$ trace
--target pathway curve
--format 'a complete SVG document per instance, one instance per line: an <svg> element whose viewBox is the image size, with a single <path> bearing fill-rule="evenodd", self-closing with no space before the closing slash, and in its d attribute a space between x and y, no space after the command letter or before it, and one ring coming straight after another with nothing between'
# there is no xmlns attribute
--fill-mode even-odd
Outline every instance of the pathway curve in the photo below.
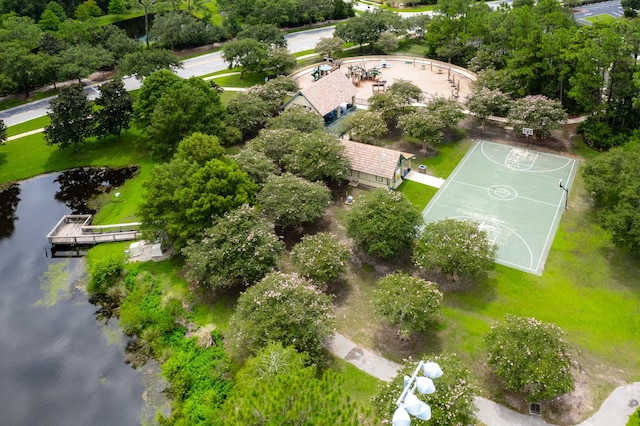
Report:
<svg viewBox="0 0 640 426"><path fill-rule="evenodd" d="M390 381L397 375L401 365L389 360L370 350L360 347L342 335L336 333L326 341L327 348L336 356L352 364L361 370L381 380ZM632 384L619 387L607 398L598 411L590 418L576 426L625 426L629 417L636 409L640 400L640 381ZM541 418L522 414L482 397L475 397L476 409L476 414L479 420L488 426L552 426Z"/></svg>

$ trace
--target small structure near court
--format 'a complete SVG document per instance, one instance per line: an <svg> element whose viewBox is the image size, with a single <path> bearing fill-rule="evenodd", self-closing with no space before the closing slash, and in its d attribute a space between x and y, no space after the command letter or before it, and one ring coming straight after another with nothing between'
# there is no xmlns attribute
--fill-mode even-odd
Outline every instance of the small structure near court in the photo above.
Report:
<svg viewBox="0 0 640 426"><path fill-rule="evenodd" d="M402 183L403 179L411 170L411 160L415 158L414 154L402 152L380 147L346 140L341 140L345 146L345 154L349 160L352 168L347 172L346 178L353 184L361 184L373 187L395 189Z"/></svg>

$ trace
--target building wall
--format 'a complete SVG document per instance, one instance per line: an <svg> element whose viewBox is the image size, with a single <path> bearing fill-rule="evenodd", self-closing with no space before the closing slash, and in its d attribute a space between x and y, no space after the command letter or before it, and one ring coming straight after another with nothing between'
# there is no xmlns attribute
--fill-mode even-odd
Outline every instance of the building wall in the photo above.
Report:
<svg viewBox="0 0 640 426"><path fill-rule="evenodd" d="M305 97L300 95L297 95L289 101L285 107L285 109L286 109L294 105L297 105L305 107L312 110L313 111L315 111L312 106Z"/></svg>
<svg viewBox="0 0 640 426"><path fill-rule="evenodd" d="M368 173L349 170L346 177L348 180L360 183L361 184L373 187L388 188L392 187L391 179L386 178L373 175Z"/></svg>

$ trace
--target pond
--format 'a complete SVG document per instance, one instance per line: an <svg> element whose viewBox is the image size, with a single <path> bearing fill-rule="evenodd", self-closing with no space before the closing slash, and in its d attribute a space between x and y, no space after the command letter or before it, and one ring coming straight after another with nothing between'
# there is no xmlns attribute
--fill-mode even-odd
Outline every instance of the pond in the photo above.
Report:
<svg viewBox="0 0 640 426"><path fill-rule="evenodd" d="M127 36L136 40L144 40L145 34L145 19L143 15L138 17L132 18L114 23L114 25L122 29L124 29L127 34ZM153 27L152 26L155 15L150 13L148 17L149 21L149 28Z"/></svg>
<svg viewBox="0 0 640 426"><path fill-rule="evenodd" d="M85 271L84 258L53 259L48 256L46 235L63 215L86 210L86 195L95 191L96 184L104 190L111 185L107 172L90 173L88 168L57 174L50 174L11 185L0 192L0 339L2 346L0 361L0 411L3 425L133 425L153 419L155 409L142 396L149 393L143 382L148 371L133 369L124 362L123 346L126 342L114 320L106 324L96 321L94 314L98 308L87 302L87 296L80 287Z"/></svg>

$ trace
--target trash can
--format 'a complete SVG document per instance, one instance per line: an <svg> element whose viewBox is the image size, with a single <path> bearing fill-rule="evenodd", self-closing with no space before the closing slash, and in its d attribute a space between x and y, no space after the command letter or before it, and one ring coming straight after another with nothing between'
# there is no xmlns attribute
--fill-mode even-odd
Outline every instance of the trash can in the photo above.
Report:
<svg viewBox="0 0 640 426"><path fill-rule="evenodd" d="M425 174L426 174L426 166L421 164L418 168L420 173Z"/></svg>

